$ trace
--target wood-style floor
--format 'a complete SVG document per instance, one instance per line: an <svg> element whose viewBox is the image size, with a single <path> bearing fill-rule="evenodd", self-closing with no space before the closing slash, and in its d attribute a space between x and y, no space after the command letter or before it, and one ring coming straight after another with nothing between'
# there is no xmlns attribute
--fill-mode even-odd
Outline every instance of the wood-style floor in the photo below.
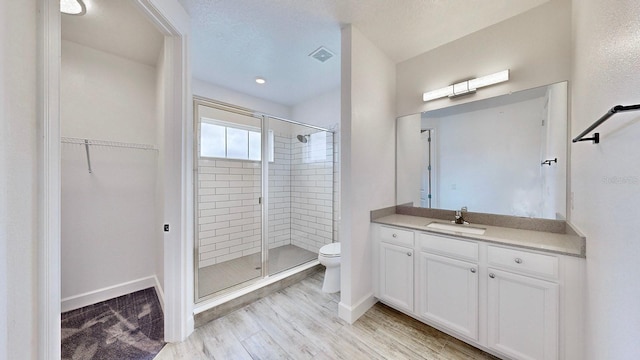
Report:
<svg viewBox="0 0 640 360"><path fill-rule="evenodd" d="M337 317L339 295L321 293L323 273L319 272L300 282L253 303L197 329L185 342L169 344L159 353L155 360L180 359L380 359L419 359L442 360L475 359L498 359L483 352L409 317L381 304L377 304L351 326Z"/></svg>

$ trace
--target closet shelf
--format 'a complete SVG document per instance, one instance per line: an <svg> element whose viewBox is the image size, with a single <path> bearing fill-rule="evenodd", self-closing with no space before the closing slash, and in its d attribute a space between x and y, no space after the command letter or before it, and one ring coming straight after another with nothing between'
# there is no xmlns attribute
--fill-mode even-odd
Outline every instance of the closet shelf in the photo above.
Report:
<svg viewBox="0 0 640 360"><path fill-rule="evenodd" d="M155 146L147 144L127 143L121 142L98 140L85 139L79 138L65 137L61 137L61 142L64 143L71 144L84 145L87 157L88 172L92 174L92 169L91 164L89 147L90 145L95 146L113 147L120 148L126 148L144 150L159 151Z"/></svg>
<svg viewBox="0 0 640 360"><path fill-rule="evenodd" d="M130 143L111 141L88 139L68 137L61 137L61 143L84 145L103 146L107 147L130 148L135 149L146 150L159 151L154 145L146 144Z"/></svg>

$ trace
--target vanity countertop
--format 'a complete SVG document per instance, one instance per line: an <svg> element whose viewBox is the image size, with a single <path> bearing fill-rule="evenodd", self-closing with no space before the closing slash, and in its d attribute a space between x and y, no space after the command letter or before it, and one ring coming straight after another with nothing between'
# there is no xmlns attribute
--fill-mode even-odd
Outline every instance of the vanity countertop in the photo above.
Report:
<svg viewBox="0 0 640 360"><path fill-rule="evenodd" d="M432 222L441 222L444 220L439 219L408 215L396 214L392 214L377 218L371 221L375 223L406 228L431 233L447 235L453 235L457 237L505 245L520 247L534 250L543 251L565 255L586 258L586 238L576 235L518 229L480 224L471 224L474 226L486 228L484 235L469 234L445 230L427 228L427 225Z"/></svg>

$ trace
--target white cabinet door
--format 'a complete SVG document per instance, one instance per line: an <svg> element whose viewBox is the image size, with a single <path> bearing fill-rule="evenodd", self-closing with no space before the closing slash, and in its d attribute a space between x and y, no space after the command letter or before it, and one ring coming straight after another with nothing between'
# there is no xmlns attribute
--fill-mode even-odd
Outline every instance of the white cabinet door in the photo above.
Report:
<svg viewBox="0 0 640 360"><path fill-rule="evenodd" d="M416 284L418 315L426 319L432 320L473 340L478 340L478 265L424 252L420 252L418 256L418 270Z"/></svg>
<svg viewBox="0 0 640 360"><path fill-rule="evenodd" d="M414 275L413 249L395 245L384 242L380 242L379 255L379 287L380 299L402 310L413 311L413 283Z"/></svg>
<svg viewBox="0 0 640 360"><path fill-rule="evenodd" d="M559 301L558 284L489 268L488 291L488 346L509 356L514 359L549 360L558 358L558 305Z"/></svg>

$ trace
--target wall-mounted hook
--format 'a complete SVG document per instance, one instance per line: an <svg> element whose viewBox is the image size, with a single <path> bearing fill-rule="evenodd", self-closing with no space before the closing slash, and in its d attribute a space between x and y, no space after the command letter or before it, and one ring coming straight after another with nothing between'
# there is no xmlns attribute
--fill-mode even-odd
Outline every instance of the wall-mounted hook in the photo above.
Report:
<svg viewBox="0 0 640 360"><path fill-rule="evenodd" d="M542 162L541 165L547 165L551 166L551 163L557 163L557 158L553 158L555 159L549 159Z"/></svg>

